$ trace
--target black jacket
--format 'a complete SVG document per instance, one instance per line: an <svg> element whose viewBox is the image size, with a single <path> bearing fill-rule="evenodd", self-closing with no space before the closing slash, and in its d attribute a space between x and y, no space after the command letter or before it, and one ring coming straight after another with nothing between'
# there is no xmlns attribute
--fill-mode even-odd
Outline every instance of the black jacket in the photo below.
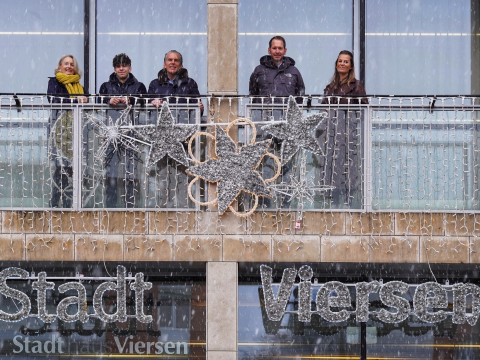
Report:
<svg viewBox="0 0 480 360"><path fill-rule="evenodd" d="M303 79L299 71L295 66L295 61L289 57L284 57L283 63L278 67L274 64L270 55L265 55L260 60L260 65L255 68L250 78L249 85L249 95L269 95L278 96L301 95L305 95L305 87Z"/></svg>
<svg viewBox="0 0 480 360"><path fill-rule="evenodd" d="M100 87L99 94L122 95L130 94L131 95L138 95L147 93L145 85L137 80L134 75L130 73L128 78L123 84L119 81L117 76L115 72L110 75L108 82L104 82ZM111 97L104 97L103 100L104 103L109 103ZM130 104L134 105L135 99L130 97ZM101 98L97 98L97 103L101 103Z"/></svg>
<svg viewBox="0 0 480 360"><path fill-rule="evenodd" d="M77 99L75 98L70 98L70 96L66 87L66 86L59 82L56 77L49 77L48 87L47 90L47 94L65 94L65 96L60 95L56 95L54 98L47 96L49 102L54 103L78 103ZM63 96L66 99L62 99Z"/></svg>
<svg viewBox="0 0 480 360"><path fill-rule="evenodd" d="M193 79L188 77L188 72L186 68L182 68L178 71L172 85L169 81L166 69L165 68L159 71L157 79L152 80L149 86L148 93L150 95L199 95L199 92L197 84ZM187 98L181 98L177 101L180 103L187 103ZM197 99L191 99L189 103L196 103ZM170 103L175 103L176 99L170 98ZM153 96L150 96L150 101L153 101ZM164 99L166 97L160 97Z"/></svg>

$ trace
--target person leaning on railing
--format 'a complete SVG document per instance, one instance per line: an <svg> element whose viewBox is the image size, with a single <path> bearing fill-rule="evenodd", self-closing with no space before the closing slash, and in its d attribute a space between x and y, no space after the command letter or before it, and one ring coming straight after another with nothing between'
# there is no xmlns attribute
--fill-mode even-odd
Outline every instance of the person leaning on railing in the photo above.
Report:
<svg viewBox="0 0 480 360"><path fill-rule="evenodd" d="M135 98L122 97L121 95L125 95L129 94L134 95L139 95L146 94L147 92L145 85L141 82L137 80L135 76L131 72L132 68L131 63L131 59L124 52L115 56L112 62L114 71L110 76L108 81L103 83L100 88L99 94L104 95L114 95L112 96L103 96L96 99L99 104L102 101L107 104L114 105L124 104L125 105L134 105L135 101Z"/></svg>
<svg viewBox="0 0 480 360"><path fill-rule="evenodd" d="M334 208L360 208L362 199L361 182L361 172L359 166L359 162L361 158L361 149L359 145L358 135L361 128L362 116L361 112L346 107L342 108L334 108L329 109L329 119L318 126L316 130L317 139L322 148L325 155L319 159L319 165L325 180L323 185L332 186L332 190L327 194L330 198L330 206ZM359 80L355 79L355 70L353 56L350 51L342 50L335 63L335 71L330 83L324 90L324 104L367 104L368 100L364 98L347 98L352 95L366 95L365 89ZM331 96L329 100L327 96Z"/></svg>
<svg viewBox="0 0 480 360"><path fill-rule="evenodd" d="M75 94L84 94L83 86L79 83L82 73L79 69L77 61L73 55L68 54L61 57L55 70L55 77L50 77L48 84L47 94L66 94L64 95ZM88 99L84 96L70 95L70 101L63 100L63 103L71 102L76 103L87 103ZM61 95L58 95L53 97L48 97L48 101L55 103L62 103Z"/></svg>
<svg viewBox="0 0 480 360"><path fill-rule="evenodd" d="M57 207L68 208L72 207L73 193L73 112L71 107L66 106L59 110L52 110L51 115L51 122L49 128L49 151L51 154L51 163L50 168L52 179L51 183L52 189L50 203L50 207ZM70 103L84 103L88 102L87 97L70 94L84 94L83 88L79 82L81 76L81 72L78 67L78 63L73 55L65 55L61 57L55 70L55 77L50 78L47 93L55 96L48 96L48 102L69 104Z"/></svg>
<svg viewBox="0 0 480 360"><path fill-rule="evenodd" d="M324 90L324 95L328 96L332 95L337 96L347 97L351 95L365 95L366 93L365 89L362 83L355 78L355 69L353 55L349 50L342 50L339 54L335 63L335 67L334 74L330 82ZM338 99L334 97L330 97L330 103L338 104ZM347 104L349 103L347 98L341 98L339 104ZM350 99L350 104L359 104L359 99ZM362 104L368 104L368 100L365 97L360 100ZM329 103L328 98L324 98L323 103Z"/></svg>
<svg viewBox="0 0 480 360"><path fill-rule="evenodd" d="M285 56L287 52L286 43L285 39L281 36L274 36L269 40L268 55L260 57L260 64L254 70L250 77L249 84L249 95L272 96L280 96L287 97L291 95L305 95L305 85L301 73L295 66L295 62L292 58ZM288 102L288 98L283 99L276 99L276 103ZM296 102L300 103L303 102L303 99L299 97ZM260 102L257 98L254 102Z"/></svg>
<svg viewBox="0 0 480 360"><path fill-rule="evenodd" d="M105 172L104 179L105 197L104 199L106 208L127 207L134 207L134 170L135 164L133 150L119 144L117 149L117 145L110 144L107 150L104 160L104 168ZM142 95L147 93L146 88L144 84L136 79L132 73L131 60L124 52L115 56L112 61L113 68L113 72L110 76L108 81L102 84L99 91L100 95L114 95L97 97L97 103L101 102L115 106L120 105L131 105L140 104L140 100L122 95ZM117 120L121 114L117 109L106 109L106 118ZM124 204L118 204L123 200ZM123 182L124 186L118 185ZM130 132L129 136L134 136ZM126 194L121 195L122 191Z"/></svg>
<svg viewBox="0 0 480 360"><path fill-rule="evenodd" d="M150 101L154 106L159 107L167 96L171 96L169 102L173 103L177 102L176 96L178 99L178 103L197 103L203 115L204 106L202 102L194 98L187 101L188 95L195 96L200 95L196 81L188 76L188 72L187 69L183 68L183 57L180 52L171 49L164 57L164 68L159 71L156 79L152 80L149 85L148 94L154 99ZM181 95L186 95L186 97L182 99ZM161 95L157 97L156 95Z"/></svg>

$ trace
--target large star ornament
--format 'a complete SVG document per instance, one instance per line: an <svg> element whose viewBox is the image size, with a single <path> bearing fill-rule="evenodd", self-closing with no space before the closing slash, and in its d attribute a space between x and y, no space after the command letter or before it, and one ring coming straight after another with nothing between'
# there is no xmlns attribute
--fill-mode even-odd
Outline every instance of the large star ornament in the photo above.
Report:
<svg viewBox="0 0 480 360"><path fill-rule="evenodd" d="M281 163L284 164L292 158L300 148L307 150L318 155L323 155L323 152L318 143L311 133L326 117L327 113L316 113L303 117L302 112L298 106L293 96L290 95L287 110L286 117L286 121L277 122L263 126L261 129L279 139L283 140L281 147Z"/></svg>
<svg viewBox="0 0 480 360"><path fill-rule="evenodd" d="M266 140L253 144L246 145L238 149L232 139L227 135L223 129L216 127L215 143L217 159L210 159L201 164L190 167L185 171L190 175L197 176L210 182L217 182L218 208L220 215L224 213L242 190L249 193L259 196L270 197L272 196L259 172L253 169L258 167L272 140Z"/></svg>
<svg viewBox="0 0 480 360"><path fill-rule="evenodd" d="M170 156L174 160L188 167L189 163L184 147L181 143L197 131L198 127L194 125L175 124L175 120L169 109L168 102L164 100L161 110L158 115L156 125L139 125L132 127L140 136L150 144L150 149L146 166L147 168L154 165L166 155Z"/></svg>

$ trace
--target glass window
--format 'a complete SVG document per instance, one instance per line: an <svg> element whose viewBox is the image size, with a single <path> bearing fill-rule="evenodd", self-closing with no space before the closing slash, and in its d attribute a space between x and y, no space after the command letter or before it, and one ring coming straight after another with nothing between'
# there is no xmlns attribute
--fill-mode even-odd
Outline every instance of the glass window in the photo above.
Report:
<svg viewBox="0 0 480 360"><path fill-rule="evenodd" d="M257 65L261 57L268 54L269 40L276 35L280 35L285 38L288 51L286 55L294 59L297 67L301 73L304 80L307 94L323 94L323 90L333 74L335 62L338 54L341 50L352 50L353 4L351 0L330 1L320 0L264 0L260 2L255 0L239 0L239 94L249 94L248 84L250 76Z"/></svg>
<svg viewBox="0 0 480 360"><path fill-rule="evenodd" d="M448 279L451 283L466 283L479 284L477 267L473 265L457 264L368 264L359 263L308 264L313 269L312 290L312 312L316 309L316 294L324 282L339 281L347 286L351 300L351 307L332 307L332 311L350 310L350 317L344 322L328 322L317 314L312 314L311 322L301 322L297 314L288 311L298 311L299 302L298 289L299 276L286 305L286 312L280 321L273 321L268 318L259 271L261 265L257 263L239 264L238 315L238 359L260 359L271 360L282 358L360 359L361 344L366 343L367 359L476 359L479 355L479 320L473 326L468 323L456 324L452 322L453 288L444 282ZM391 281L402 281L408 284L408 291L400 296L408 301L411 313L404 321L397 323L388 323L378 320L376 313L381 309L391 312L397 312L382 303L378 293L374 292L369 295L369 319L366 323L365 335L361 336L361 324L356 321L356 306L357 302L355 284L359 282L369 282L381 279L385 284ZM447 311L446 320L435 323L424 322L413 311L413 299L417 285L433 281L432 273L436 275L436 280L446 290L448 306L442 307L428 308L428 312ZM284 269L294 267L298 270L303 264L284 264L272 263L273 291L277 293ZM466 302L466 311L470 316L474 310L470 294ZM333 291L332 296L338 295Z"/></svg>
<svg viewBox="0 0 480 360"><path fill-rule="evenodd" d="M20 0L16 1L0 1L0 11L3 15L0 19L0 62L2 70L0 74L0 91L6 93L19 92L30 93L34 92L45 93L47 89L48 77L53 77L55 69L61 56L65 54L72 54L77 58L81 71L84 67L84 0Z"/></svg>
<svg viewBox="0 0 480 360"><path fill-rule="evenodd" d="M138 0L134 2L130 0L99 0L97 4L97 75L96 86L98 91L102 83L107 81L113 71L112 60L115 55L121 53L125 53L132 59L132 74L148 88L150 81L157 78L158 72L163 68L164 56L169 50L175 49L183 55L183 65L188 71L189 76L197 82L201 94L205 94L207 90L207 6L206 1L196 1Z"/></svg>
<svg viewBox="0 0 480 360"><path fill-rule="evenodd" d="M372 205L374 210L465 210L478 210L480 206L479 201L477 173L478 153L478 130L475 124L477 112L454 107L451 103L459 105L459 100L441 99L434 108L414 108L411 104L416 100L428 105L428 99L405 99L395 99L394 107L374 108L372 127L372 156L373 196ZM467 102L472 98L466 98Z"/></svg>
<svg viewBox="0 0 480 360"><path fill-rule="evenodd" d="M465 0L407 0L397 1L367 0L366 7L366 88L368 94L471 94L472 72L472 43L474 34L471 28L471 0Z"/></svg>
<svg viewBox="0 0 480 360"><path fill-rule="evenodd" d="M21 291L29 297L31 305L30 316L15 322L0 321L0 332L2 340L0 354L1 358L18 359L46 359L56 360L66 357L92 359L100 357L108 357L128 359L148 358L152 357L175 359L206 359L206 288L205 263L188 264L163 262L123 263L125 269L133 269L133 276L141 272L145 274L145 279L152 287L143 291L143 314L152 316L152 322L143 323L136 318L139 310L136 305L136 293L130 289L131 279L127 279L125 304L127 321L105 322L98 317L98 309L93 307L93 297L100 284L105 283L105 277L116 276L117 272L116 264L102 264L87 262L78 262L73 265L46 262L40 263L36 262L22 263L4 262L2 270L10 266L26 269L39 273L44 270L47 275L47 281L55 283L53 289L46 289L46 309L49 314L58 314L60 302L71 296L78 296L77 290L70 289L65 292L59 292L59 286L70 281L80 283L70 278L78 274L98 278L80 281L85 290L86 300L84 305L89 318L86 322L61 320L57 315L50 324L38 318L37 292L32 287L32 280L8 279L8 286ZM118 292L109 290L103 293L101 306L106 314L114 314L119 310ZM9 314L18 312L20 307L17 300L1 295L0 300L0 310ZM69 315L75 315L78 311L77 303L70 303L66 310ZM64 276L70 279L61 280ZM116 277L110 280L116 282Z"/></svg>

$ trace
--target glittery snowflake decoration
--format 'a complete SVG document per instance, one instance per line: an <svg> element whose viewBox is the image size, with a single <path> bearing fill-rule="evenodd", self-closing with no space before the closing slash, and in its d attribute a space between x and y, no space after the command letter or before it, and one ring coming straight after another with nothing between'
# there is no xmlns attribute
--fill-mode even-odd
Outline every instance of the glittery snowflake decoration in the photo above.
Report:
<svg viewBox="0 0 480 360"><path fill-rule="evenodd" d="M287 110L286 117L286 121L277 122L263 126L262 130L270 134L279 139L283 140L281 147L281 163L285 164L293 157L300 148L307 150L318 155L323 155L323 151L320 147L318 142L311 133L326 117L327 113L316 113L303 117L302 113L293 96L290 95Z"/></svg>
<svg viewBox="0 0 480 360"><path fill-rule="evenodd" d="M298 200L299 211L303 211L305 204L305 200L306 200L313 204L314 200L315 192L323 192L334 189L334 186L317 185L312 177L307 175L306 164L306 154L303 150L301 161L299 179L292 175L289 184L274 184L269 186L269 189L275 192L289 197L289 200Z"/></svg>
<svg viewBox="0 0 480 360"><path fill-rule="evenodd" d="M258 201L258 196L271 197L271 194L266 185L265 181L259 172L255 170L260 164L263 157L267 155L274 156L266 152L272 140L266 140L256 143L249 144L238 149L235 143L222 128L216 127L215 141L216 159L210 159L203 163L188 168L186 172L191 175L202 178L207 181L217 183L218 203L218 209L221 216L237 197L242 190L255 195Z"/></svg>
<svg viewBox="0 0 480 360"><path fill-rule="evenodd" d="M198 127L194 125L175 124L175 120L168 106L168 102L163 101L161 110L158 115L156 125L139 125L132 127L141 137L149 143L150 149L146 164L147 168L154 165L165 156L167 155L179 163L188 166L189 162L184 148L182 142L192 135L197 131Z"/></svg>
<svg viewBox="0 0 480 360"><path fill-rule="evenodd" d="M129 120L129 117L131 106L128 106L125 110L121 111L120 117L114 121L109 115L108 119L96 117L94 113L86 113L86 119L100 129L99 130L99 135L103 140L103 141L96 154L96 159L103 159L110 152L116 152L121 148L130 149L139 153L140 151L136 144L137 140L131 136L131 131L132 125Z"/></svg>

